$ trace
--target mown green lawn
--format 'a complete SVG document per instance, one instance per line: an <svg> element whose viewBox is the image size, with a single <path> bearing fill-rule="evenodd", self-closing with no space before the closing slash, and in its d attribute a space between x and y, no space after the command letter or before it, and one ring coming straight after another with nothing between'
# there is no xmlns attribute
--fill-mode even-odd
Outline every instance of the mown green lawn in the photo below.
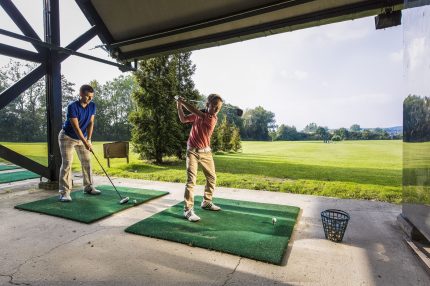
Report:
<svg viewBox="0 0 430 286"><path fill-rule="evenodd" d="M401 199L402 163L402 141L346 141L327 144L320 142L242 142L243 151L239 153L220 154L214 156L218 178L216 183L220 186L319 195L346 198L352 198L371 199L399 203ZM179 161L172 158L166 160L165 164L157 165L139 159L137 154L131 153L130 164L126 164L125 159L113 159L107 172L113 176L185 183L186 177L184 161ZM26 155L39 162L46 164L46 144L40 143L2 143L10 148ZM99 158L103 158L102 142L95 142L95 150ZM75 171L81 169L76 155L73 165ZM204 176L200 170L198 178L198 184L204 184ZM93 161L94 171L98 174L102 174L100 167Z"/></svg>

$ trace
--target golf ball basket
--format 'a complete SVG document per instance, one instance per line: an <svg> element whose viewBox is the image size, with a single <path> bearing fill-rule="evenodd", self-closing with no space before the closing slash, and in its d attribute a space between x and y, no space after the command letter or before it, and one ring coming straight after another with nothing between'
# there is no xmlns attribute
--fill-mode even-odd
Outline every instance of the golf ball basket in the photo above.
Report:
<svg viewBox="0 0 430 286"><path fill-rule="evenodd" d="M341 210L333 209L329 209L321 212L321 217L324 231L326 239L336 242L340 242L342 241L350 218L349 214Z"/></svg>

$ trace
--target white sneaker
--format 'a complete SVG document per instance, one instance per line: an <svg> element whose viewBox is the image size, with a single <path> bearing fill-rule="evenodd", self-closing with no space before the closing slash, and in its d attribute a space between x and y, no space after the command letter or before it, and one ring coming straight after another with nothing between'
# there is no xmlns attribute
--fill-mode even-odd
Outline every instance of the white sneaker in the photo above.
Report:
<svg viewBox="0 0 430 286"><path fill-rule="evenodd" d="M71 202L72 200L72 199L69 193L64 193L60 191L59 200L59 201L64 202Z"/></svg>
<svg viewBox="0 0 430 286"><path fill-rule="evenodd" d="M100 195L101 193L102 192L96 189L91 185L84 188L84 193L91 195Z"/></svg>
<svg viewBox="0 0 430 286"><path fill-rule="evenodd" d="M196 222L200 220L200 217L195 214L194 209L189 209L188 211L184 210L184 217L188 219L188 220L192 222Z"/></svg>
<svg viewBox="0 0 430 286"><path fill-rule="evenodd" d="M213 202L203 201L201 205L201 208L207 210L216 211L220 211L221 209L220 207L215 205Z"/></svg>

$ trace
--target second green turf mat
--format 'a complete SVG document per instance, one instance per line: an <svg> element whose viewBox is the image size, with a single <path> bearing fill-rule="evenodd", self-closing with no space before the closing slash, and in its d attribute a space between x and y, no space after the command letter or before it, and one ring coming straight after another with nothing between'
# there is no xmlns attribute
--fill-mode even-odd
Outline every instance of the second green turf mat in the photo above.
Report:
<svg viewBox="0 0 430 286"><path fill-rule="evenodd" d="M129 227L125 231L131 233L168 240L219 251L280 265L289 241L300 209L292 206L269 204L223 199L216 199L215 203L223 209L217 212L196 209L202 221L191 223L183 217L183 203L178 204L162 212L156 214ZM196 206L200 205L202 198L196 196L195 201ZM277 220L276 224L271 223L273 218Z"/></svg>
<svg viewBox="0 0 430 286"><path fill-rule="evenodd" d="M20 168L20 167L13 165L0 164L0 171L9 170L11 170Z"/></svg>
<svg viewBox="0 0 430 286"><path fill-rule="evenodd" d="M168 192L152 190L123 187L116 187L122 196L130 198L129 202L123 205L119 204L119 197L112 186L98 186L95 188L103 192L101 195L94 196L86 194L81 191L76 191L71 194L72 202L58 202L58 195L50 198L19 205L14 208L30 211L56 216L85 223L90 223L123 210L148 201L168 194ZM132 201L137 200L136 204Z"/></svg>
<svg viewBox="0 0 430 286"><path fill-rule="evenodd" d="M0 183L6 183L24 180L36 178L38 178L41 176L39 175L29 171L18 171L16 172L4 173L0 173Z"/></svg>

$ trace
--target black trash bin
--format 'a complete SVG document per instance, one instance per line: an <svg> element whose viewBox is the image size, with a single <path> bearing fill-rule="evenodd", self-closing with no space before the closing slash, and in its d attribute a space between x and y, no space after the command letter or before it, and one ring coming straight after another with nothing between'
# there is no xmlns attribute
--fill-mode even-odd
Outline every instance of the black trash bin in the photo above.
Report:
<svg viewBox="0 0 430 286"><path fill-rule="evenodd" d="M321 217L325 235L326 239L336 242L342 242L343 238L345 232L350 218L349 214L344 211L335 209L329 209L321 212Z"/></svg>

